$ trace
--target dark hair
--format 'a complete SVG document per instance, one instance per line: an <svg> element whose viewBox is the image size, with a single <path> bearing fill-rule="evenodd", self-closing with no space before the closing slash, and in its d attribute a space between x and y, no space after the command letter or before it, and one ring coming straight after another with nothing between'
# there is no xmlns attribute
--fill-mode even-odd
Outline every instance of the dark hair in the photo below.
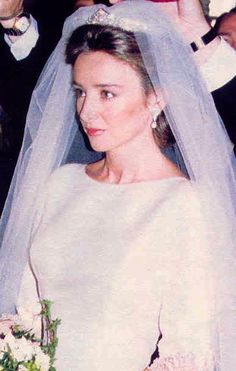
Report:
<svg viewBox="0 0 236 371"><path fill-rule="evenodd" d="M124 31L119 28L111 26L105 26L94 24L90 25L84 25L75 30L70 37L66 50L66 62L69 64L74 65L77 58L81 53L92 51L102 51L130 64L139 74L141 76L144 88L146 92L150 92L152 88L152 85L143 63L139 48L133 35L131 32Z"/></svg>
<svg viewBox="0 0 236 371"><path fill-rule="evenodd" d="M228 12L221 14L216 20L214 27L213 27L218 34L219 32L219 30L221 25L223 21L236 14L236 7L233 8Z"/></svg>
<svg viewBox="0 0 236 371"><path fill-rule="evenodd" d="M94 0L94 4L105 4L107 6L112 6L112 4L108 1L110 0Z"/></svg>
<svg viewBox="0 0 236 371"><path fill-rule="evenodd" d="M143 62L139 47L132 32L126 31L114 26L93 24L89 24L78 27L72 34L68 42L66 49L66 62L74 66L76 60L80 54L84 53L100 51L104 52L119 59L128 63L139 75L145 92L147 94L153 91L153 87ZM173 135L164 117L164 113L161 113L160 119L157 123L157 127L155 131L158 143L158 145L162 148L173 142Z"/></svg>

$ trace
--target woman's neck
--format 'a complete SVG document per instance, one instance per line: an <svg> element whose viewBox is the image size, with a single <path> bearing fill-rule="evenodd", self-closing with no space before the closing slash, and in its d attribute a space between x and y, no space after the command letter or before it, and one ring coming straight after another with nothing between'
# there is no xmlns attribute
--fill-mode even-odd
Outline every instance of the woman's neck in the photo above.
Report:
<svg viewBox="0 0 236 371"><path fill-rule="evenodd" d="M182 176L182 174L173 163L168 160L163 154L153 139L151 140L147 138L147 140L142 140L142 143L131 143L127 146L123 146L107 152L104 159L94 164L88 165L86 171L89 176L98 181L110 183L132 183L150 180L156 180L176 176Z"/></svg>

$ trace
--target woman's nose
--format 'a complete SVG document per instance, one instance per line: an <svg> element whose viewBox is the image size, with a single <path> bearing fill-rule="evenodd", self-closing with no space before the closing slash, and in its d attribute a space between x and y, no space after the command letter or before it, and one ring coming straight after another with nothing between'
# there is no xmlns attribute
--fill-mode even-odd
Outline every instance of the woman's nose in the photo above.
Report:
<svg viewBox="0 0 236 371"><path fill-rule="evenodd" d="M77 106L77 111L82 121L88 122L96 118L98 114L98 107L96 101L91 98L87 97L86 96L81 104L78 101Z"/></svg>

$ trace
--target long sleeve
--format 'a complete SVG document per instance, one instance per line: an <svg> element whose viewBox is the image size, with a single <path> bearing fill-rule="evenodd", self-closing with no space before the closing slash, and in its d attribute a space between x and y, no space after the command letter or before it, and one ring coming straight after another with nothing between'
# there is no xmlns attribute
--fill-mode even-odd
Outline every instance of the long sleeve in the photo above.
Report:
<svg viewBox="0 0 236 371"><path fill-rule="evenodd" d="M26 267L24 272L20 290L20 293L18 299L18 306L22 307L29 308L33 313L38 314L40 310L39 298L37 292L37 283L29 264L29 262Z"/></svg>
<svg viewBox="0 0 236 371"><path fill-rule="evenodd" d="M220 88L226 84L235 77L236 73L236 55L235 51L229 44L225 42L222 38L220 43L216 50L208 60L199 67L205 80L207 84L209 91L214 91Z"/></svg>
<svg viewBox="0 0 236 371"><path fill-rule="evenodd" d="M188 204L185 211L189 211L181 219L179 233L183 235L178 238L178 247L175 243L170 249L168 263L168 272L165 280L164 289L163 303L160 316L160 329L162 336L159 345L160 359L156 361L156 365L151 370L155 371L162 370L163 365L168 366L170 371L196 370L213 371L214 367L214 354L212 354L213 344L216 340L214 337L215 332L213 327L214 319L214 288L212 278L213 278L210 248L214 242L209 240L209 237L204 229L204 224L194 198L188 197Z"/></svg>
<svg viewBox="0 0 236 371"><path fill-rule="evenodd" d="M17 305L17 312L19 316L20 316L24 323L26 328L31 329L36 336L40 338L41 336L41 318L40 314L42 309L41 307L40 300L37 293L37 286L35 278L32 272L29 263L27 265L24 272L19 294Z"/></svg>
<svg viewBox="0 0 236 371"><path fill-rule="evenodd" d="M221 42L217 49L210 59L206 63L201 66L201 71L207 83L208 87L211 92L218 112L222 119L228 134L235 147L236 141L236 108L235 104L236 86L236 52L225 40L221 39Z"/></svg>

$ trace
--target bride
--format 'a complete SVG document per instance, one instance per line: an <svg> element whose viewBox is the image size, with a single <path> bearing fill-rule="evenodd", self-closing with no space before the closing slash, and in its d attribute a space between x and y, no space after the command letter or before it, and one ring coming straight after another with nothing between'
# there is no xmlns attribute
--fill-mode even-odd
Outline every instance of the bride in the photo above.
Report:
<svg viewBox="0 0 236 371"><path fill-rule="evenodd" d="M53 316L61 319L56 366L57 370L105 371L113 368L118 371L159 370L217 370L234 371L236 364L234 348L236 343L234 290L235 284L235 205L235 179L229 140L193 61L189 46L184 44L161 13L156 14L157 4L136 0L109 7L97 6L81 9L69 18L64 29L64 35L47 65L35 90L29 113L25 142L19 164L15 195L5 234L5 247L1 262L1 311L10 311L16 303L36 311L40 298L53 300ZM166 149L176 141L186 166L186 175L165 156ZM75 156L75 149L85 154L84 165L70 164L58 167ZM98 152L98 161L90 163L91 150ZM76 129L75 107L80 121L80 132ZM29 135L34 138L32 145L27 149L27 139Z"/></svg>

